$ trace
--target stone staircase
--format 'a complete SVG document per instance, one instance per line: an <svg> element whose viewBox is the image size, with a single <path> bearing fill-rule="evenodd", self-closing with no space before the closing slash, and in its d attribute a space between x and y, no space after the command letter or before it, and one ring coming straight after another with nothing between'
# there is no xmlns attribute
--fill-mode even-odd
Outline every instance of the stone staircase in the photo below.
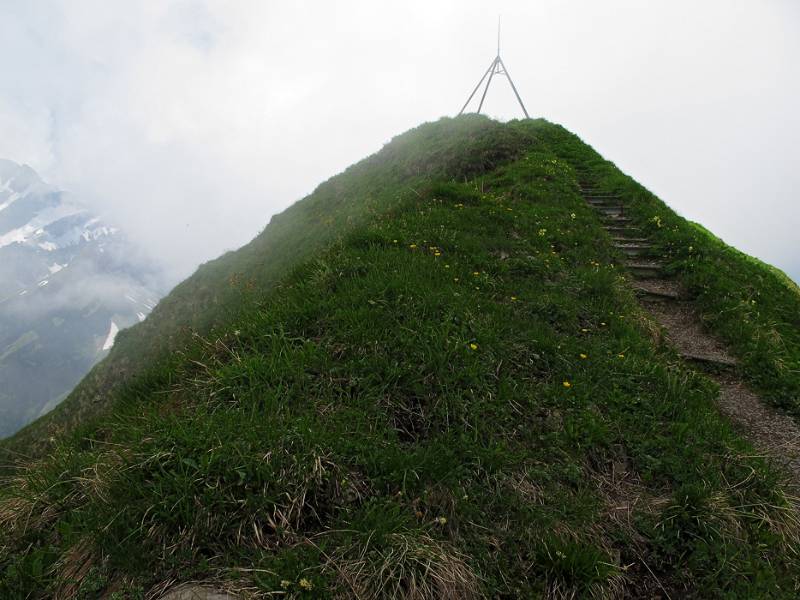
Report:
<svg viewBox="0 0 800 600"><path fill-rule="evenodd" d="M703 330L702 325L691 304L683 295L675 282L665 276L662 261L653 255L653 245L626 213L624 200L621 196L603 191L588 184L580 185L581 193L586 201L598 214L604 227L611 236L614 247L621 255L621 262L633 280L633 288L644 307L664 326L669 340L683 359L703 368L715 370L734 368L738 363L721 344Z"/></svg>
<svg viewBox="0 0 800 600"><path fill-rule="evenodd" d="M796 487L800 492L800 425L787 415L770 406L747 386L738 372L738 363L723 344L705 330L697 310L676 281L666 276L660 257L655 256L653 245L627 215L623 198L584 183L580 187L581 193L589 205L595 209L620 256L620 264L626 268L632 280L632 286L641 304L666 332L666 339L686 363L703 371L720 385L719 408L745 435L763 455L768 456L787 471ZM578 174L587 180L588 174Z"/></svg>

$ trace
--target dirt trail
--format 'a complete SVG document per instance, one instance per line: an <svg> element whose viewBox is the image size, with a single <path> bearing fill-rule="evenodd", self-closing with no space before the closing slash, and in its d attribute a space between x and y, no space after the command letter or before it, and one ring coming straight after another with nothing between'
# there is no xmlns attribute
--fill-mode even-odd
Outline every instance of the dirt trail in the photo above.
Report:
<svg viewBox="0 0 800 600"><path fill-rule="evenodd" d="M646 256L651 246L638 228L625 218L616 215L625 215L623 202L619 196L604 193L582 186L582 194L589 204L598 211L617 248L625 257L625 264L633 279L633 285L642 305L665 330L668 341L687 362L702 370L720 385L719 408L763 455L769 457L786 470L796 486L800 489L800 426L793 419L765 403L758 395L748 388L736 371L737 361L729 352L725 345L706 331L693 303L687 299L675 281L663 277L660 261Z"/></svg>

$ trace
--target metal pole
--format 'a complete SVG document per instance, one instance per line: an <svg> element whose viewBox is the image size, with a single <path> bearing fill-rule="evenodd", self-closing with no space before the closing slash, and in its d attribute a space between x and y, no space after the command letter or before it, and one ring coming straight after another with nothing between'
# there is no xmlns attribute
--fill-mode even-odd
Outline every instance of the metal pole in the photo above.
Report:
<svg viewBox="0 0 800 600"><path fill-rule="evenodd" d="M499 58L500 54L500 15L498 15L498 27L497 48L497 55Z"/></svg>
<svg viewBox="0 0 800 600"><path fill-rule="evenodd" d="M502 61L498 55L496 60L500 63L507 78L524 113L526 118L530 118L528 113L514 84L507 69Z"/></svg>
<svg viewBox="0 0 800 600"><path fill-rule="evenodd" d="M479 115L492 79L496 71L495 68L499 60L499 55L492 63L491 71L485 87L477 112Z"/></svg>
<svg viewBox="0 0 800 600"><path fill-rule="evenodd" d="M462 114L470 102L488 74L493 67L496 61L493 61L489 68L484 74L479 81L472 92L459 113L459 117Z"/></svg>

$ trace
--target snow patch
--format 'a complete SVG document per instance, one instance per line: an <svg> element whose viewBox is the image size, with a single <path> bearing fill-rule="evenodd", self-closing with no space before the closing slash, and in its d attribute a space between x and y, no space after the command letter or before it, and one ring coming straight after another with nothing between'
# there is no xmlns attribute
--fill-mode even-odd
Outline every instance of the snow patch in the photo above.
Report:
<svg viewBox="0 0 800 600"><path fill-rule="evenodd" d="M119 331L119 329L115 322L112 320L110 324L110 328L105 341L102 348L103 351L109 350L113 345L116 337Z"/></svg>
<svg viewBox="0 0 800 600"><path fill-rule="evenodd" d="M47 285L49 282L48 280L43 280L38 283L39 288L40 287L43 287Z"/></svg>
<svg viewBox="0 0 800 600"><path fill-rule="evenodd" d="M58 248L54 243L47 241L46 242L40 243L39 242L38 247L46 251L53 251L57 249Z"/></svg>
<svg viewBox="0 0 800 600"><path fill-rule="evenodd" d="M145 314L141 312L137 312L137 316L140 322L141 322L145 320L146 316Z"/></svg>
<svg viewBox="0 0 800 600"><path fill-rule="evenodd" d="M20 197L20 194L16 192L12 192L14 193L11 193L6 201L2 203L0 203L0 211L4 210Z"/></svg>
<svg viewBox="0 0 800 600"><path fill-rule="evenodd" d="M48 266L48 269L51 275L56 273L64 269L67 265L60 265L59 263L55 262L54 261L54 265Z"/></svg>
<svg viewBox="0 0 800 600"><path fill-rule="evenodd" d="M19 228L12 230L5 234L0 236L0 248L15 243L22 243L38 228L29 224L28 224Z"/></svg>

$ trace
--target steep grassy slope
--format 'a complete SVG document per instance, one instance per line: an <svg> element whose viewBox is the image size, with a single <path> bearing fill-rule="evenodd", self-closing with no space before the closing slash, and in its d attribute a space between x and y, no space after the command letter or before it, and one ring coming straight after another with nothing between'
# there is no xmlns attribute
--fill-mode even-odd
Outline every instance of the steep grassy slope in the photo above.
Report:
<svg viewBox="0 0 800 600"><path fill-rule="evenodd" d="M106 409L116 394L110 393L118 385L156 362L166 360L169 353L183 346L193 333L207 334L215 327L222 329L234 321L239 313L276 284L288 271L347 231L380 212L388 210L417 187L430 181L470 178L518 156L533 141L531 128L509 128L487 119L467 117L457 120L443 120L436 124L418 128L397 137L380 151L319 186L312 194L275 217L260 235L249 244L200 267L194 275L176 287L145 322L120 333L108 359L91 372L64 403L52 414L17 435L10 445L26 454L42 452L44 442L55 432L80 422ZM171 367L165 366L164 372L167 377Z"/></svg>
<svg viewBox="0 0 800 600"><path fill-rule="evenodd" d="M46 457L20 467L0 492L0 597L155 597L175 581L210 580L259 595L435 598L506 597L647 597L794 598L798 588L799 511L778 473L731 430L714 408L715 385L683 367L668 349L653 347L651 328L614 265L615 251L593 212L577 194L576 166L631 194L643 224L657 211L680 276L747 294L739 278L761 293L762 313L782 338L782 345L750 348L755 329L727 333L745 358L790 365L798 350L790 316L800 303L773 272L736 254L705 234L694 246L714 253L717 269L705 269L705 258L681 259L680 236L701 235L561 128L540 120L501 124L469 116L426 125L400 137L375 156L333 179L274 221L251 245L204 267L127 336L53 420L40 423L8 446L21 453L52 423L83 422L58 436ZM791 368L776 367L775 387L760 379L753 361L753 379L786 400L794 384ZM90 409L92 397L113 411ZM726 320L711 323L726 333Z"/></svg>

